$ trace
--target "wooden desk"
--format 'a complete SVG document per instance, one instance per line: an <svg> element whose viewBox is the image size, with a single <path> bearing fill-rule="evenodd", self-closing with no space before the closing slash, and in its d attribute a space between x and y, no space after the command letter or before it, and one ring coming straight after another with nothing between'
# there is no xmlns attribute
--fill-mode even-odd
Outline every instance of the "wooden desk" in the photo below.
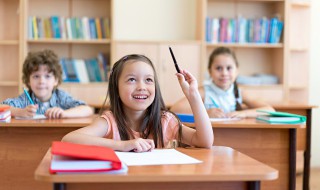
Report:
<svg viewBox="0 0 320 190"><path fill-rule="evenodd" d="M56 175L49 173L49 168L51 155L49 150L38 167L35 172L35 179L41 181L53 183L53 189L66 189L70 190L75 189L81 190L90 189L100 190L101 189L116 189L131 190L136 189L143 190L147 189L160 190L164 189L168 190L172 189L177 190L181 189L185 190L192 189L238 189L236 190L245 189L259 189L261 180L275 180L278 176L278 172L274 169L243 154L228 147L214 147L211 149L188 149L178 148L178 150L197 159L204 161L200 164L172 165L144 166L130 166L127 174L114 175L98 174L78 174Z"/></svg>
<svg viewBox="0 0 320 190"><path fill-rule="evenodd" d="M298 129L297 132L297 150L299 151L303 151L304 162L303 165L303 190L309 190L310 169L311 149L311 142L312 120L312 109L317 107L315 106L310 105L295 103L290 102L288 103L284 103L274 104L272 105L276 110L277 111L294 113L295 114L303 115L307 117L306 128Z"/></svg>
<svg viewBox="0 0 320 190"><path fill-rule="evenodd" d="M51 187L49 184L36 182L34 179L34 171L46 152L52 141L60 140L67 133L90 124L96 116L87 118L71 119L41 120L18 120L12 119L10 123L0 123L0 189L9 190L21 190L50 189Z"/></svg>
<svg viewBox="0 0 320 190"><path fill-rule="evenodd" d="M266 181L262 182L261 190L295 190L296 156L296 129L305 128L305 124L297 125L275 124L270 124L257 121L254 119L242 119L244 120L219 122L212 123L215 138L214 145L219 146L228 146L276 169L279 171L279 179L272 181ZM186 123L186 125L193 127L194 123Z"/></svg>
<svg viewBox="0 0 320 190"><path fill-rule="evenodd" d="M81 118L77 119L45 120L39 120L25 121L12 119L11 123L0 123L0 184L3 189L19 190L23 187L25 190L42 189L49 189L52 187L47 183L37 182L33 180L33 172L47 150L47 148L51 146L51 142L55 140L60 140L67 133L81 127L86 126L92 122L93 118ZM229 146L274 168L279 170L279 179L272 181L262 182L262 190L275 189L283 190L290 189L294 189L295 181L295 176L289 178L289 174L295 173L295 167L290 168L289 162L295 162L295 154L290 156L289 153L293 147L289 142L294 142L296 128L305 127L298 125L270 125L247 120L230 123L226 122L214 124L215 140L215 145Z"/></svg>

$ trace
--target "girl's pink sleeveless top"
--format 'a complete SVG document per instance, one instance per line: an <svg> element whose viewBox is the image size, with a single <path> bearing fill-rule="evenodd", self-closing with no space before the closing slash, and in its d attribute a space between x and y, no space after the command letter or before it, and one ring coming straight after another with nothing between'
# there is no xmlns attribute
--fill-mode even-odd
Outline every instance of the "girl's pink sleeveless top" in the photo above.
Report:
<svg viewBox="0 0 320 190"><path fill-rule="evenodd" d="M177 134L179 126L176 118L172 113L168 112L163 112L161 118L162 126L164 141L165 148L171 148L173 140L177 140ZM117 140L121 140L116 121L114 116L112 112L110 111L105 111L101 116L101 118L104 118L107 122L109 127L107 132L104 137L110 139ZM135 138L140 138L140 136L139 132L133 131Z"/></svg>

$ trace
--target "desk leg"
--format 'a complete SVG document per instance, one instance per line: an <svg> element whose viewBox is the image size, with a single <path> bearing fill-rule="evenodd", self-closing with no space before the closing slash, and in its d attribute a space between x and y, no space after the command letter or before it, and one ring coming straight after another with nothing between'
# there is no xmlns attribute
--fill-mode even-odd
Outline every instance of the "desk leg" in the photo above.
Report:
<svg viewBox="0 0 320 190"><path fill-rule="evenodd" d="M248 190L260 190L260 181L249 181L248 184Z"/></svg>
<svg viewBox="0 0 320 190"><path fill-rule="evenodd" d="M306 132L306 149L304 153L304 161L303 178L303 190L309 190L309 186L310 168L311 148L311 126L312 120L311 122L312 116L312 109L308 109L307 111Z"/></svg>
<svg viewBox="0 0 320 190"><path fill-rule="evenodd" d="M294 129L288 129L290 130L289 145L289 165L289 190L295 190L296 188L296 137L297 139L296 131L298 130Z"/></svg>
<svg viewBox="0 0 320 190"><path fill-rule="evenodd" d="M66 190L66 186L65 183L54 183L53 186L53 190Z"/></svg>

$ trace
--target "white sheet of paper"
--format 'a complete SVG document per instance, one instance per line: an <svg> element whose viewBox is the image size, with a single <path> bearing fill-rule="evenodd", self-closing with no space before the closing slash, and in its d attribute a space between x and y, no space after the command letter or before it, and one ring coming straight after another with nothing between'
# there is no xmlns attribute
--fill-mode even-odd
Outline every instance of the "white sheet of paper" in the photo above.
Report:
<svg viewBox="0 0 320 190"><path fill-rule="evenodd" d="M232 121L241 120L241 118L210 118L210 121L213 122L217 122L228 121Z"/></svg>
<svg viewBox="0 0 320 190"><path fill-rule="evenodd" d="M132 152L116 152L117 155L121 161L125 163L129 166L152 165L156 165L177 164L197 164L203 162L180 152L174 149L155 149L149 152L138 153Z"/></svg>
<svg viewBox="0 0 320 190"><path fill-rule="evenodd" d="M19 117L15 117L15 119L20 120L34 120L43 119L47 119L45 115L40 114L36 114L34 117L30 118Z"/></svg>

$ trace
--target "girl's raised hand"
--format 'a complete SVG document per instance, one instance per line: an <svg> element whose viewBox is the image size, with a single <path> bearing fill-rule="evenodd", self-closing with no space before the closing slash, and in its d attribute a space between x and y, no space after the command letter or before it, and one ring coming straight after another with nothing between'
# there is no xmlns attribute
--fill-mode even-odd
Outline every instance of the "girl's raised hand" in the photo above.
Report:
<svg viewBox="0 0 320 190"><path fill-rule="evenodd" d="M198 90L198 84L196 78L190 73L186 70L181 70L181 73L176 73L177 76L181 87L183 91L183 92L188 99L189 95L193 93Z"/></svg>
<svg viewBox="0 0 320 190"><path fill-rule="evenodd" d="M134 139L126 141L120 141L121 144L122 142L122 146L121 151L128 152L128 151L141 152L145 152L153 150L155 147L154 141L152 139L148 139L136 138L138 139Z"/></svg>

